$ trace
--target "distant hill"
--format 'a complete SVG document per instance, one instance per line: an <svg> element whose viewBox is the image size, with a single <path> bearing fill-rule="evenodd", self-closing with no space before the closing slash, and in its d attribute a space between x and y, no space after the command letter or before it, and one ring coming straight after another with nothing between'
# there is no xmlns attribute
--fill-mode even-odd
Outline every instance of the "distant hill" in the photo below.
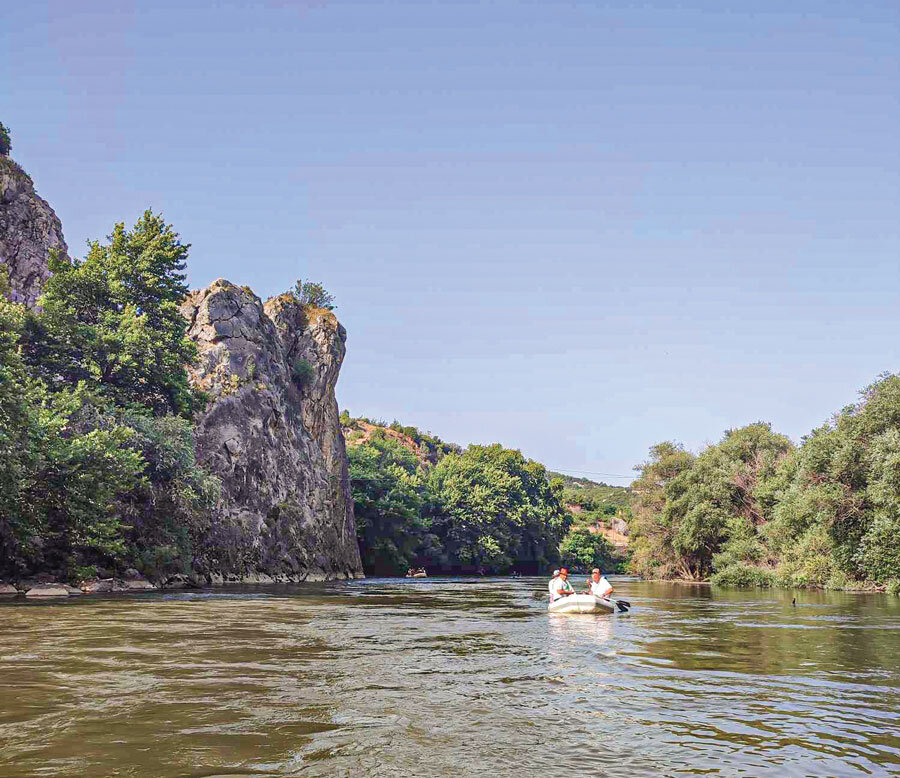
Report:
<svg viewBox="0 0 900 778"><path fill-rule="evenodd" d="M396 420L389 424L385 421L373 420L363 417L353 418L345 410L340 416L340 422L347 445L353 447L367 443L376 432L394 440L409 450L424 464L434 465L449 453L460 453L463 449L455 444L445 442L438 437L412 426L399 424Z"/></svg>
<svg viewBox="0 0 900 778"><path fill-rule="evenodd" d="M627 522L634 496L633 491L630 487L615 486L585 478L579 478L551 471L548 476L562 480L564 488L563 499L566 508L573 514L574 526L586 528L592 532L602 534L614 547L621 556L625 554L629 543Z"/></svg>
<svg viewBox="0 0 900 778"><path fill-rule="evenodd" d="M550 471L550 477L562 480L565 490L566 503L577 505L588 511L605 511L612 515L620 508L626 508L630 506L633 498L632 488L610 485L603 482L598 482L585 478L578 478L561 473Z"/></svg>

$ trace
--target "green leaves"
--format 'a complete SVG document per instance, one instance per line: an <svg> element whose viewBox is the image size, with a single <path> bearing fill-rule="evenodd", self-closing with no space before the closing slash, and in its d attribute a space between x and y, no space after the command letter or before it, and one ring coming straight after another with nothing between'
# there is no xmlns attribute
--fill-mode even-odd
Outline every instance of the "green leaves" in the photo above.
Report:
<svg viewBox="0 0 900 778"><path fill-rule="evenodd" d="M21 306L0 301L0 576L42 571L74 576L78 570L131 564L160 571L162 565L190 562L191 544L202 532L220 485L196 464L192 425L186 418L195 402L184 365L196 357L195 347L185 336L185 323L177 307L187 290L183 271L188 249L161 217L147 210L132 230L116 225L106 244L92 243L83 261L54 254L40 311L27 311ZM164 549L165 553L143 554L149 548Z"/></svg>
<svg viewBox="0 0 900 778"><path fill-rule="evenodd" d="M105 245L95 241L89 244L89 253L82 261L56 257L51 260L52 277L48 280L41 302L43 314L31 314L23 332L23 354L29 367L57 392L83 382L118 405L140 404L156 414L173 413L189 415L195 404L194 394L189 385L185 365L196 360L196 347L185 335L186 324L177 307L187 292L184 271L188 248L162 217L147 210L131 231L117 223Z"/></svg>
<svg viewBox="0 0 900 778"><path fill-rule="evenodd" d="M350 444L348 451L359 541L366 571L377 574L398 574L415 565L448 571L503 571L515 566L545 567L558 559L558 546L568 526L568 515L559 502L557 489L550 487L544 467L500 446L471 446L462 453L446 453L435 466L429 458L430 449L414 451L382 430L377 430L362 444Z"/></svg>
<svg viewBox="0 0 900 778"><path fill-rule="evenodd" d="M540 464L524 458L521 453L496 444L491 446L471 446L461 453L445 456L430 473L429 483L435 498L435 531L442 539L450 555L464 568L500 571L516 566L544 568L557 561L559 545L568 527L569 515L559 501L559 490L551 488L545 468Z"/></svg>
<svg viewBox="0 0 900 778"><path fill-rule="evenodd" d="M326 291L324 287L321 283L308 280L298 279L295 284L294 288L289 292L301 305L308 305L317 308L322 308L330 311L335 309L334 301L334 297Z"/></svg>
<svg viewBox="0 0 900 778"><path fill-rule="evenodd" d="M856 579L885 583L900 577L900 408L900 376L887 374L861 392L861 401L847 407L829 423L813 431L796 450L785 437L772 433L768 425L756 424L728 432L720 443L663 475L662 459L678 457L669 444L662 444L633 485L640 495L632 528L635 571L645 574L708 576L721 583L765 585L776 579L786 585L837 586Z"/></svg>
<svg viewBox="0 0 900 778"><path fill-rule="evenodd" d="M608 571L615 566L615 551L610 543L601 534L592 532L587 528L583 527L572 530L566 537L560 547L562 563L572 568L587 570L597 567L604 571Z"/></svg>
<svg viewBox="0 0 900 778"><path fill-rule="evenodd" d="M399 574L418 561L422 547L435 545L427 536L428 522L421 516L425 498L425 483L418 469L418 462L414 454L397 441L376 432L367 443L349 447L350 477L361 553L366 571L378 575Z"/></svg>

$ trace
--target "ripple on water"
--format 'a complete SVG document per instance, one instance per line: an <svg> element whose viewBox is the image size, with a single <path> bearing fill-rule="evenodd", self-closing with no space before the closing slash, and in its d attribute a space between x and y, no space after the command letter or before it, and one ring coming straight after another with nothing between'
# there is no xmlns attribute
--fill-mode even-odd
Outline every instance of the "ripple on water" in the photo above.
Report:
<svg viewBox="0 0 900 778"><path fill-rule="evenodd" d="M618 580L616 587L635 606L628 615L548 616L540 579L430 579L422 581L373 580L264 589L172 593L29 605L0 603L0 744L0 774L7 776L318 776L541 775L549 769L578 776L752 775L819 776L889 775L900 771L900 612L889 598L798 593L796 609L782 593L731 593Z"/></svg>

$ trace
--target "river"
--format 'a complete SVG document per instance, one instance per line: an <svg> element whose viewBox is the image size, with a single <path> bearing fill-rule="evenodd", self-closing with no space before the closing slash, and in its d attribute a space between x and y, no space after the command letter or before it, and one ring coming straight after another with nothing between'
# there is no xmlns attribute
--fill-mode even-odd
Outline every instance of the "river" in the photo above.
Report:
<svg viewBox="0 0 900 778"><path fill-rule="evenodd" d="M634 605L627 615L547 615L545 579L442 579L420 580L379 579L288 587L77 598L53 602L0 602L0 775L9 778L40 776L152 776L156 778L231 776L622 776L875 776L900 774L900 597L814 592L730 591L612 579L618 593Z"/></svg>

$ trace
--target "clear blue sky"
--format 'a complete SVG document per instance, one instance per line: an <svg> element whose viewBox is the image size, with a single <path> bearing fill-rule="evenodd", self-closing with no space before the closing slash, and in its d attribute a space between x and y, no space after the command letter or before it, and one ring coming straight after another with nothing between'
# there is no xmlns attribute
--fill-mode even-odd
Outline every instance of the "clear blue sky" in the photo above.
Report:
<svg viewBox="0 0 900 778"><path fill-rule="evenodd" d="M162 211L192 246L189 274L194 287L224 276L265 296L287 289L298 275L323 281L334 294L350 339L337 397L352 413L411 423L458 443L500 441L556 468L628 475L653 442L673 438L695 449L720 437L725 429L764 418L795 440L849 402L881 371L897 369L900 304L900 7L894 2L635 2L242 2L6 2L0 14L0 119L13 130L14 153L60 216L72 252L81 256L86 239L106 235L115 221L133 222L147 205Z"/></svg>

